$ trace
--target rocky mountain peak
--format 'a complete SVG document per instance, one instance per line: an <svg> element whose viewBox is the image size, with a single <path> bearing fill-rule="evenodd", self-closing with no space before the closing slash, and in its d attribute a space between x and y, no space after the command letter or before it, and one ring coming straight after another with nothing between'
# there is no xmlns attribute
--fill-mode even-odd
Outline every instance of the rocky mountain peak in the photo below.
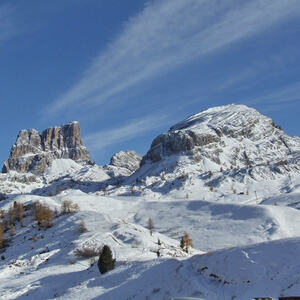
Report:
<svg viewBox="0 0 300 300"><path fill-rule="evenodd" d="M18 135L16 142L11 149L10 156L7 161L5 161L2 172L5 173L12 170L22 173L31 172L35 174L41 174L44 172L54 159L67 158L84 163L91 163L89 152L83 145L81 139L80 126L78 122L72 122L63 126L51 127L43 131L41 134L35 129L21 130Z"/></svg>
<svg viewBox="0 0 300 300"><path fill-rule="evenodd" d="M172 126L168 132L160 135L154 139L149 150L142 160L142 166L147 162L157 162L176 155L183 155L191 158L194 163L196 163L200 170L205 171L232 168L248 168L252 166L272 166L276 168L278 164L282 165L289 159L293 159L295 153L300 153L300 144L298 139L289 136L269 118L261 114L257 111L244 105L227 105L209 109L194 115Z"/></svg>

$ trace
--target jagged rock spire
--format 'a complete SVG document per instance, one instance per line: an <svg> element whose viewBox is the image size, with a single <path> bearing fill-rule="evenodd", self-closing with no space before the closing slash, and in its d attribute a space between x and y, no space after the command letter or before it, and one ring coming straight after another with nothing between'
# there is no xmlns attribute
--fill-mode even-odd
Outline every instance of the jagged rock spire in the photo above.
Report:
<svg viewBox="0 0 300 300"><path fill-rule="evenodd" d="M18 135L16 142L12 147L9 158L5 161L2 172L6 173L12 170L22 173L31 172L38 175L43 173L54 159L65 158L71 159L83 163L91 163L90 155L86 147L83 146L81 138L80 127L79 122L71 122L71 123L58 127L52 127L45 130L40 134L37 130L33 129L25 130L21 130Z"/></svg>

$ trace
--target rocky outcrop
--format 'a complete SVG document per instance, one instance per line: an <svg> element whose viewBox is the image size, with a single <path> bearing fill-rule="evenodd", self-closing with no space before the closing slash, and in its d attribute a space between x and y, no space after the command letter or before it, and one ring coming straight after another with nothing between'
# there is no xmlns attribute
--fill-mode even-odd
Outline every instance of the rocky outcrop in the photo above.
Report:
<svg viewBox="0 0 300 300"><path fill-rule="evenodd" d="M139 154L134 151L130 150L126 150L128 151L121 151L117 153L112 156L109 164L105 166L105 168L108 173L111 177L125 177L130 175L136 171L140 166L140 165L142 158Z"/></svg>
<svg viewBox="0 0 300 300"><path fill-rule="evenodd" d="M209 134L205 135L198 135L191 131L188 130L185 132L180 131L176 132L170 132L159 136L152 142L150 150L144 158L143 163L148 159L154 162L161 160L165 156L169 156L173 154L177 154L186 152L191 150L198 146L204 146L210 143L218 142L220 137Z"/></svg>
<svg viewBox="0 0 300 300"><path fill-rule="evenodd" d="M126 150L128 151L121 151L115 154L111 157L110 164L111 165L118 167L125 168L132 172L136 171L139 168L142 157L137 153L136 152L131 150Z"/></svg>
<svg viewBox="0 0 300 300"><path fill-rule="evenodd" d="M88 164L92 163L89 153L86 147L83 146L80 131L80 126L78 122L74 122L58 127L52 127L45 130L40 134L37 130L33 129L25 130L20 131L17 138L16 143L12 146L9 159L5 161L2 172L6 173L12 170L22 173L31 172L37 175L42 174L51 164L54 159L67 158L81 163Z"/></svg>

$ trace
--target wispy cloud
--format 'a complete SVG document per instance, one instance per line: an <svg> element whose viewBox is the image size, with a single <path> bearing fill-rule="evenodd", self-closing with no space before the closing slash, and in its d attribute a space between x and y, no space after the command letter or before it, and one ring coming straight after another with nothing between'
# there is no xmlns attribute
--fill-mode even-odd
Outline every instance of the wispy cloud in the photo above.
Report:
<svg viewBox="0 0 300 300"><path fill-rule="evenodd" d="M93 151L100 150L112 145L117 144L138 137L147 132L165 125L169 123L167 115L158 115L156 116L150 115L139 119L134 119L127 123L119 127L105 130L89 134L85 136L84 141L88 148Z"/></svg>
<svg viewBox="0 0 300 300"><path fill-rule="evenodd" d="M270 26L278 23L284 19L300 12L300 2L296 0L283 1L279 0L256 0L248 1L230 0L226 1L210 0L166 0L150 2L139 15L129 21L124 28L123 32L98 56L84 73L79 81L72 88L61 95L49 106L48 112L53 113L61 111L68 107L78 108L83 106L88 107L100 104L112 97L146 80L174 69L195 59L217 50L222 49L237 41L264 30Z"/></svg>

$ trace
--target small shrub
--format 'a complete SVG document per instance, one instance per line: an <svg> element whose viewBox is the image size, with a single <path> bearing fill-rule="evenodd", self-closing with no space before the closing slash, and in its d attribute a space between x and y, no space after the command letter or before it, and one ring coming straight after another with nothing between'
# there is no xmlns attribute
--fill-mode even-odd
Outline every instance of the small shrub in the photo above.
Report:
<svg viewBox="0 0 300 300"><path fill-rule="evenodd" d="M38 223L39 227L44 228L48 228L53 226L53 222L54 216L53 212L48 205L44 204L39 203L41 202L36 202L35 205L35 218Z"/></svg>
<svg viewBox="0 0 300 300"><path fill-rule="evenodd" d="M11 225L13 224L14 226L16 221L23 223L24 215L24 207L22 203L19 203L15 201L11 207L9 209L8 214L9 224Z"/></svg>
<svg viewBox="0 0 300 300"><path fill-rule="evenodd" d="M98 261L98 267L101 274L103 274L113 269L114 269L116 260L112 258L112 253L110 248L108 247L110 246L105 245L102 250L101 254Z"/></svg>
<svg viewBox="0 0 300 300"><path fill-rule="evenodd" d="M64 200L61 205L61 208L62 214L69 214L77 212L79 209L79 208L78 204L71 202L73 201L68 200Z"/></svg>
<svg viewBox="0 0 300 300"><path fill-rule="evenodd" d="M81 220L79 224L79 228L78 229L79 233L83 233L87 231L86 225L85 224L83 220Z"/></svg>
<svg viewBox="0 0 300 300"><path fill-rule="evenodd" d="M193 247L192 240L189 235L185 232L181 239L180 243L180 247L187 253L188 253L188 249L189 247Z"/></svg>
<svg viewBox="0 0 300 300"><path fill-rule="evenodd" d="M14 206L15 213L17 221L21 222L22 224L23 222L25 211L24 207L22 203L14 202L13 206Z"/></svg>
<svg viewBox="0 0 300 300"><path fill-rule="evenodd" d="M98 246L84 246L75 249L74 254L79 257L86 258L90 258L95 257L100 255L102 251L102 248Z"/></svg>

